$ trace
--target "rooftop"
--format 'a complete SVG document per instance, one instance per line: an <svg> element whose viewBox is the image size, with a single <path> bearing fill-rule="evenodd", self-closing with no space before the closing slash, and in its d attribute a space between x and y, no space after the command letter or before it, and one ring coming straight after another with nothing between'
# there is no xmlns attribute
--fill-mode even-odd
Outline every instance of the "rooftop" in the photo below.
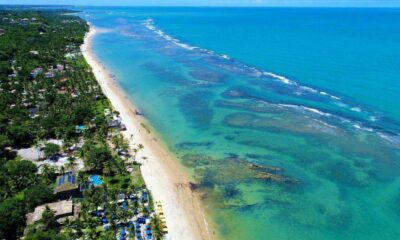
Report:
<svg viewBox="0 0 400 240"><path fill-rule="evenodd" d="M62 192L71 190L78 189L78 184L76 178L76 174L75 174L72 172L68 172L65 174L57 177L56 182L56 192Z"/></svg>
<svg viewBox="0 0 400 240"><path fill-rule="evenodd" d="M42 215L46 208L47 205L51 210L55 212L55 216L57 220L58 219L66 217L72 215L74 211L73 204L72 200L65 200L63 201L55 202L47 204L42 205L35 208L34 212L26 214L27 222L28 225L33 223L41 219Z"/></svg>

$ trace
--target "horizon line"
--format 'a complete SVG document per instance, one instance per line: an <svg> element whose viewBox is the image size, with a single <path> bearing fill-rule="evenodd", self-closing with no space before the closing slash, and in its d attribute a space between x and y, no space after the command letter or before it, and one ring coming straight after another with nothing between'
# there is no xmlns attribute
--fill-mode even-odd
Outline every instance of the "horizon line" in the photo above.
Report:
<svg viewBox="0 0 400 240"><path fill-rule="evenodd" d="M226 5L192 5L194 6L186 5L172 5L174 6L168 5L76 5L54 4L6 4L0 3L0 6L30 6L41 7L39 6L48 7L133 7L139 7L158 8L156 7L165 8L171 8L175 7L182 8L199 8L203 7L212 8L343 8L366 8L364 9L371 8L379 8L396 9L400 8L400 6L296 6L298 5L288 6L274 5L266 6L244 5L230 5L232 6Z"/></svg>

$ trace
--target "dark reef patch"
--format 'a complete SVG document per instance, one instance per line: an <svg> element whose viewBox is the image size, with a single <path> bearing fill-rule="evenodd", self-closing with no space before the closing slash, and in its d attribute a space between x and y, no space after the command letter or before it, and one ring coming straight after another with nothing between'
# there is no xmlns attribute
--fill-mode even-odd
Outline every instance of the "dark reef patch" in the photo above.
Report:
<svg viewBox="0 0 400 240"><path fill-rule="evenodd" d="M247 93L243 88L238 87L236 88L231 88L225 91L220 95L223 97L229 99L250 99L253 97Z"/></svg>
<svg viewBox="0 0 400 240"><path fill-rule="evenodd" d="M316 170L323 175L329 179L333 181L344 186L361 187L367 187L370 183L370 178L367 172L361 172L364 174L363 177L357 176L357 169L351 166L348 162L342 161L332 162L323 165L322 169Z"/></svg>
<svg viewBox="0 0 400 240"><path fill-rule="evenodd" d="M273 158L273 156L264 154L260 155L262 154L253 154L250 153L245 155L247 157L245 158L256 159L268 159Z"/></svg>
<svg viewBox="0 0 400 240"><path fill-rule="evenodd" d="M239 158L239 155L235 153L231 152L225 154L229 155L228 156L228 158L233 158L231 159Z"/></svg>
<svg viewBox="0 0 400 240"><path fill-rule="evenodd" d="M177 71L171 70L153 62L148 62L142 65L142 66L146 71L150 72L155 75L158 79L169 82L169 83L181 86L185 86L196 85L196 83L186 78L182 75L177 73Z"/></svg>
<svg viewBox="0 0 400 240"><path fill-rule="evenodd" d="M393 198L394 199L391 199L390 203L389 207L390 206L396 216L400 217L400 189L396 190L398 191Z"/></svg>
<svg viewBox="0 0 400 240"><path fill-rule="evenodd" d="M184 149L188 149L196 147L209 147L213 145L215 143L211 142L182 142L178 144L176 144L176 148Z"/></svg>
<svg viewBox="0 0 400 240"><path fill-rule="evenodd" d="M352 223L352 216L349 210L340 206L338 213L337 211L330 211L324 206L320 204L313 204L309 205L308 202L292 202L297 200L292 199L292 200L279 205L274 201L273 205L276 206L276 212L272 219L279 222L290 225L295 225L305 230L310 230L324 228L328 230L342 233L348 230Z"/></svg>
<svg viewBox="0 0 400 240"><path fill-rule="evenodd" d="M189 72L189 73L192 78L203 81L215 83L220 83L224 81L225 81L226 76L218 72L209 70L207 69L196 69Z"/></svg>
<svg viewBox="0 0 400 240"><path fill-rule="evenodd" d="M284 113L288 111L288 110L273 104L260 100L251 99L246 101L236 102L223 100L219 100L215 102L215 106L218 107L230 109L235 109L248 111L256 113Z"/></svg>
<svg viewBox="0 0 400 240"><path fill-rule="evenodd" d="M192 92L184 95L179 98L179 106L185 117L188 122L192 123L193 127L204 129L208 129L211 123L214 114L214 110L211 106L212 94L208 92L204 91L195 91L197 92Z"/></svg>
<svg viewBox="0 0 400 240"><path fill-rule="evenodd" d="M228 135L223 138L229 141L233 141L235 138L235 136L229 135Z"/></svg>
<svg viewBox="0 0 400 240"><path fill-rule="evenodd" d="M267 114L268 115L242 112L233 113L225 116L223 120L223 125L228 127L237 128L244 128L273 133L287 133L293 135L306 136L311 139L323 136L326 138L326 134L330 134L332 136L343 134L343 132L325 125L324 123L315 121L302 115L282 111L281 113Z"/></svg>
<svg viewBox="0 0 400 240"><path fill-rule="evenodd" d="M235 185L231 184L227 185L225 185L223 189L224 195L224 199L229 199L227 200L231 199L236 198L240 195L241 195L241 192L237 189Z"/></svg>
<svg viewBox="0 0 400 240"><path fill-rule="evenodd" d="M186 166L195 170L196 178L200 181L199 188L218 185L222 187L232 184L242 183L250 181L258 181L275 183L280 184L298 184L300 181L291 177L283 175L283 169L273 166L254 164L239 158L238 155L228 153L229 157L221 159L217 159L201 154L186 154L181 157L182 163Z"/></svg>
<svg viewBox="0 0 400 240"><path fill-rule="evenodd" d="M186 154L181 157L182 161L185 166L193 168L197 168L205 166L211 164L214 160L210 157L205 155L199 154Z"/></svg>

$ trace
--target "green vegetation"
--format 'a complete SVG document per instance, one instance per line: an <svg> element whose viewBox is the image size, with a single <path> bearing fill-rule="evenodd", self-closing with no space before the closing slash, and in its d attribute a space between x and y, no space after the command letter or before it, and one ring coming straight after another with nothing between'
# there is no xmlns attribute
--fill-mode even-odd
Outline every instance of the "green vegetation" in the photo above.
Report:
<svg viewBox="0 0 400 240"><path fill-rule="evenodd" d="M44 212L43 212L41 220L38 221L34 223L34 225L29 227L26 235L25 239L30 240L67 240L66 236L62 235L63 234L58 234L59 229L60 231L60 226L56 221L54 212L47 207L46 208Z"/></svg>
<svg viewBox="0 0 400 240"><path fill-rule="evenodd" d="M60 150L60 146L56 144L52 143L47 143L43 149L44 153L46 157L51 157L58 153Z"/></svg>
<svg viewBox="0 0 400 240"><path fill-rule="evenodd" d="M70 50L66 46L79 46L83 41L84 33L88 30L85 22L75 17L62 16L59 12L14 11L0 11L0 28L4 30L4 35L0 36L0 173L0 239L15 239L22 235L26 223L25 215L39 205L54 200L53 185L56 175L55 169L44 167L42 173L38 174L37 166L29 161L19 159L16 155L15 149L32 146L39 140L60 137L69 140L78 137L75 133L75 125L88 121L95 115L89 115L91 108L86 100L90 99L95 100L97 91L89 91L90 86L79 79L91 80L95 86L94 78L83 69L79 71L72 71L75 62L64 57ZM47 144L44 150L46 156L55 155L60 149L56 144ZM59 89L66 89L77 93L82 92L88 93L74 97L61 93ZM35 76L34 69L42 69L40 73ZM74 21L63 25L64 20Z"/></svg>
<svg viewBox="0 0 400 240"><path fill-rule="evenodd" d="M116 239L122 228L131 231L133 221L142 221L152 219L144 230L140 228L129 234L130 239L146 230L154 229L154 239L163 239L162 224L152 212L152 200L141 175L139 165L135 160L136 154L143 146L131 150L128 143L122 136L118 127L120 123L112 118L120 115L112 110L111 105L102 93L89 66L83 58L79 48L88 29L87 23L78 17L64 14L67 11L0 10L0 28L4 34L0 35L0 239L17 239L23 236L28 240L45 239ZM71 170L77 173L77 182L87 188L83 190L83 198L73 198L74 207L82 209L77 215L67 219L61 224L55 213L47 206L40 219L27 227L25 214L33 212L36 207L59 200L54 190L57 176ZM45 154L36 160L25 160L17 154L20 148L34 149ZM57 161L59 156L64 156L67 161L63 166L43 164L46 159ZM99 186L90 185L89 176L98 175L104 182ZM51 143L55 138L60 144ZM103 218L109 219L105 225ZM79 161L85 166L78 166ZM98 208L107 209L99 212ZM142 124L148 131L148 127Z"/></svg>
<svg viewBox="0 0 400 240"><path fill-rule="evenodd" d="M54 198L52 186L47 183L55 180L53 179L49 179L43 175L37 176L37 169L34 164L26 160L8 159L3 159L0 168L1 175L0 178L1 193L0 200L0 238L11 239L15 239L22 234L25 223L25 214L32 210L36 206L50 201Z"/></svg>

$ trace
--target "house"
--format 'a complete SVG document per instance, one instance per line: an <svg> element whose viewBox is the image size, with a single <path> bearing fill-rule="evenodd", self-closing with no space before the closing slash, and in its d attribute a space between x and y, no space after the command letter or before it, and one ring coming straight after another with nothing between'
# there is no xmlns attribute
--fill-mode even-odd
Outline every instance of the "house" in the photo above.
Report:
<svg viewBox="0 0 400 240"><path fill-rule="evenodd" d="M32 78L36 78L37 76L38 75L42 73L43 72L43 68L36 68L32 70L31 74L30 74Z"/></svg>
<svg viewBox="0 0 400 240"><path fill-rule="evenodd" d="M64 87L62 87L56 91L58 91L58 94L66 94L67 93L67 89Z"/></svg>
<svg viewBox="0 0 400 240"><path fill-rule="evenodd" d="M108 123L109 127L115 128L120 126L120 122L119 122L115 120L108 120Z"/></svg>
<svg viewBox="0 0 400 240"><path fill-rule="evenodd" d="M77 181L77 177L76 174L71 171L70 171L68 172L67 172L63 175L57 177L56 181L56 185L55 192L57 196L58 199L62 199L79 198L81 197L81 194L79 190L79 185Z"/></svg>
<svg viewBox="0 0 400 240"><path fill-rule="evenodd" d="M33 50L29 52L34 55L39 55L39 52L37 51Z"/></svg>
<svg viewBox="0 0 400 240"><path fill-rule="evenodd" d="M113 117L113 119L108 121L108 124L109 126L114 128L115 127L119 127L121 124L121 118L117 115L114 114Z"/></svg>
<svg viewBox="0 0 400 240"><path fill-rule="evenodd" d="M4 29L0 29L0 36L4 35L5 34L5 30Z"/></svg>
<svg viewBox="0 0 400 240"><path fill-rule="evenodd" d="M124 202L126 198L126 195L123 193L121 193L117 195L117 202L120 203Z"/></svg>
<svg viewBox="0 0 400 240"><path fill-rule="evenodd" d="M13 73L8 75L9 78L16 78L18 76L16 71L13 71Z"/></svg>
<svg viewBox="0 0 400 240"><path fill-rule="evenodd" d="M29 225L41 219L42 215L45 210L47 205L53 212L54 212L56 221L59 223L62 223L67 219L73 220L77 215L79 213L80 209L78 206L74 206L73 201L71 200L62 200L64 201L60 201L42 205L35 208L34 212L26 214L27 224L28 225Z"/></svg>
<svg viewBox="0 0 400 240"><path fill-rule="evenodd" d="M121 118L117 115L114 114L113 116L113 120L114 120L120 123L121 122Z"/></svg>
<svg viewBox="0 0 400 240"><path fill-rule="evenodd" d="M71 59L76 58L76 54L72 53L67 53L66 55L65 53L65 58Z"/></svg>
<svg viewBox="0 0 400 240"><path fill-rule="evenodd" d="M79 187L79 191L82 192L83 192L87 190L93 189L93 185L88 181L81 183Z"/></svg>
<svg viewBox="0 0 400 240"><path fill-rule="evenodd" d="M52 72L47 72L44 74L46 78L54 78L55 76L56 75Z"/></svg>
<svg viewBox="0 0 400 240"><path fill-rule="evenodd" d="M37 107L32 107L28 109L29 115L31 118L36 118L38 116L39 108Z"/></svg>
<svg viewBox="0 0 400 240"><path fill-rule="evenodd" d="M62 64L58 64L57 63L56 68L58 71L63 71L64 70L64 66Z"/></svg>

